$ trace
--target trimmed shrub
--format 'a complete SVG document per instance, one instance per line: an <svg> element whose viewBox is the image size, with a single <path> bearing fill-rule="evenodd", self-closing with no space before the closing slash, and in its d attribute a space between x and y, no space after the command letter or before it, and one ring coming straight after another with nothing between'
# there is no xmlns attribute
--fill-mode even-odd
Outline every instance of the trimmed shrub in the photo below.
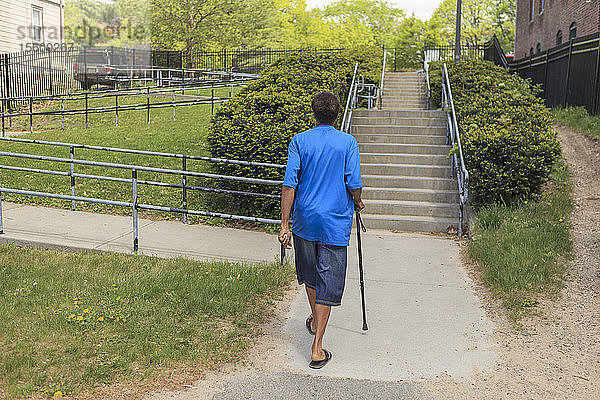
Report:
<svg viewBox="0 0 600 400"><path fill-rule="evenodd" d="M458 119L466 166L470 174L471 200L474 206L510 201L528 197L540 191L543 184L548 180L554 164L560 158L561 150L556 134L552 127L552 115L537 94L539 89L517 75L486 61L476 60L462 62L458 64L447 64ZM430 66L430 82L432 90L432 104L439 104L441 99L441 63L435 63Z"/></svg>
<svg viewBox="0 0 600 400"><path fill-rule="evenodd" d="M378 83L381 66L381 49L369 47L345 51L339 54L316 55L311 53L298 53L282 58L263 71L261 78L251 83L232 99L219 108L212 119L207 138L209 151L214 157L283 164L287 163L287 148L294 135L314 127L315 122L311 107L312 96L322 91L331 91L338 95L344 108L356 61L360 63L360 72L368 83ZM254 198L247 196L238 196L234 205L229 196L227 203L228 210L249 215L277 218L279 214L279 201L274 199ZM213 168L219 173L230 175L279 180L283 179L284 169L217 164ZM278 195L282 188L259 185L244 185L244 190ZM222 187L235 187L240 191L239 184L224 183Z"/></svg>

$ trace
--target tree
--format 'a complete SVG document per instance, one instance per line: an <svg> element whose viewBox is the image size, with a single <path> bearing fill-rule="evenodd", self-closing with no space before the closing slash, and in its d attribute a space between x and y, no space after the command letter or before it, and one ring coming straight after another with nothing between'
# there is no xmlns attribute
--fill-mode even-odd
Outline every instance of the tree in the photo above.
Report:
<svg viewBox="0 0 600 400"><path fill-rule="evenodd" d="M514 24L516 12L516 2L509 0L493 0L485 2L474 0L463 0L462 11L462 42L469 45L480 44L490 39L496 33L502 45L512 48L514 41ZM444 0L434 12L429 22L433 26L446 38L448 44L452 44L455 33L456 17L456 0Z"/></svg>
<svg viewBox="0 0 600 400"><path fill-rule="evenodd" d="M391 46L394 41L394 35L398 26L404 18L404 13L399 9L392 6L385 1L379 0L340 0L325 7L323 11L323 16L326 20L334 23L345 30L349 31L356 30L359 26L362 31L369 36L363 36L363 42L358 44L371 44L368 42L373 42L380 46Z"/></svg>
<svg viewBox="0 0 600 400"><path fill-rule="evenodd" d="M104 3L94 0L68 0L65 4L65 39L67 43L91 46L114 46L149 44L149 31L150 21L148 9L149 2L142 0L116 0L112 3Z"/></svg>

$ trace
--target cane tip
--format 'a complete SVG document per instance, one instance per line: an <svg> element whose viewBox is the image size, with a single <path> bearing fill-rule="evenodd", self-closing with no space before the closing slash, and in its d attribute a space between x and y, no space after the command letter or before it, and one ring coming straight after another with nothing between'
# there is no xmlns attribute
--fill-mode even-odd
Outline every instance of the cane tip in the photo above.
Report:
<svg viewBox="0 0 600 400"><path fill-rule="evenodd" d="M368 327L366 323L367 322L363 323L362 331L363 330L365 331L368 330Z"/></svg>

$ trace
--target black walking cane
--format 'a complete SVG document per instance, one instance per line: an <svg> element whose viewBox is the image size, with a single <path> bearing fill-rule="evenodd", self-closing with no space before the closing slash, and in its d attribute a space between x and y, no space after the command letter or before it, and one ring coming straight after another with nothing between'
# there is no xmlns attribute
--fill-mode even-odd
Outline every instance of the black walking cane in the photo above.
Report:
<svg viewBox="0 0 600 400"><path fill-rule="evenodd" d="M365 302L364 283L363 272L362 251L361 234L361 230L366 233L366 228L363 223L360 215L359 211L356 211L356 223L358 247L359 274L360 285L362 305L362 311L363 325L362 330L368 330L366 319L366 307Z"/></svg>

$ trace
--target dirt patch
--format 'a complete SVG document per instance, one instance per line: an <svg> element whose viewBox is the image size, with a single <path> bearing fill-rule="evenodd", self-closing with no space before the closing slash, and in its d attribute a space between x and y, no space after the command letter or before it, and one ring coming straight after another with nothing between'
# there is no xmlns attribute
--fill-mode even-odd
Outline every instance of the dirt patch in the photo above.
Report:
<svg viewBox="0 0 600 400"><path fill-rule="evenodd" d="M450 378L428 382L427 389L435 399L600 399L600 305L600 143L587 135L559 126L559 137L564 149L564 156L573 180L575 209L572 220L575 258L568 265L568 279L559 299L541 300L538 307L539 315L524 318L521 329L515 330L498 301L493 299L488 290L477 283L477 269L467 263L465 267L474 278L474 287L489 315L496 324L497 329L490 339L495 343L501 360L493 372L484 374L477 371L470 377L462 381L455 381Z"/></svg>

